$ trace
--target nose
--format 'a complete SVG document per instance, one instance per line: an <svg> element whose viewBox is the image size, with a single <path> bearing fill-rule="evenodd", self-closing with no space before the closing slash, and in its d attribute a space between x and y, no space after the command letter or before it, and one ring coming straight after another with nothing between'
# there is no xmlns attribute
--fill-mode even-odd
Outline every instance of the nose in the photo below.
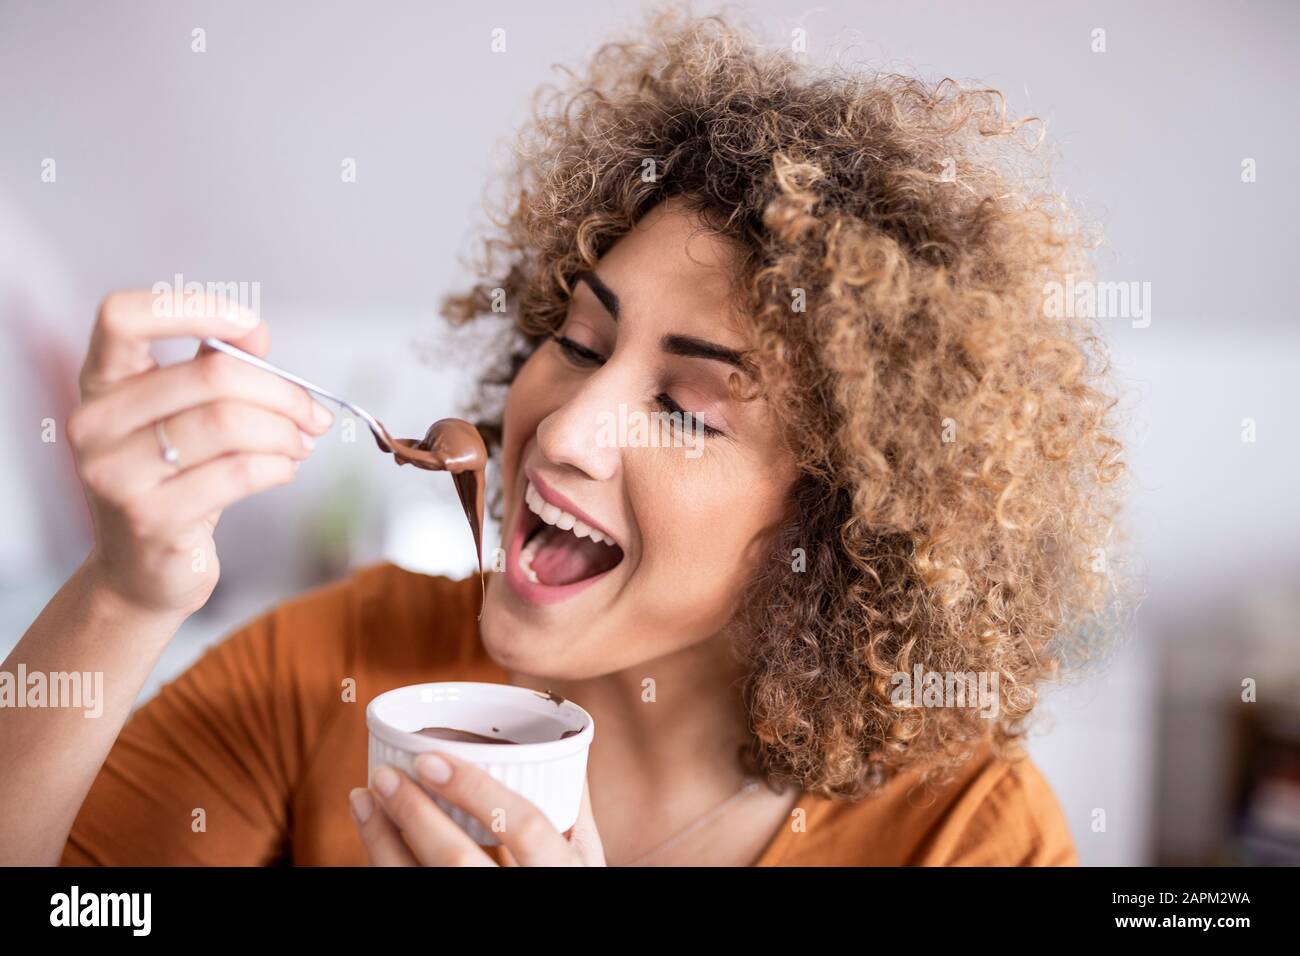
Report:
<svg viewBox="0 0 1300 956"><path fill-rule="evenodd" d="M621 451L611 436L617 435L616 411L618 407L613 376L591 375L563 404L550 412L537 427L538 450L549 461L574 468L593 480L607 481L618 473Z"/></svg>

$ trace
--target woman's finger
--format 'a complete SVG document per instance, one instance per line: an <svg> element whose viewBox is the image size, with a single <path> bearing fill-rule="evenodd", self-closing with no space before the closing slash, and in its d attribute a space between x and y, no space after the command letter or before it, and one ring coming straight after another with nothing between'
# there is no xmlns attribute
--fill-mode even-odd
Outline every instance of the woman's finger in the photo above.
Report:
<svg viewBox="0 0 1300 956"><path fill-rule="evenodd" d="M270 333L267 324L259 321L252 331L244 338L231 342L246 352L264 358L269 354L270 346ZM210 531L215 531L220 519L222 512L214 511L203 519L208 526ZM195 351L195 357L218 351L200 342Z"/></svg>
<svg viewBox="0 0 1300 956"><path fill-rule="evenodd" d="M585 778L578 818L574 825L566 834L584 864L588 866L605 866L606 862L603 850L603 845L592 813L588 785Z"/></svg>
<svg viewBox="0 0 1300 956"><path fill-rule="evenodd" d="M144 289L111 293L100 305L80 379L83 397L89 397L116 382L154 367L150 346L152 340L178 336L213 337L236 343L245 338L259 323L258 317L249 310L221 298L203 293L183 296L179 302L173 302L170 290L159 294Z"/></svg>
<svg viewBox="0 0 1300 956"><path fill-rule="evenodd" d="M316 436L326 432L335 416L300 387L227 355L213 352L121 382L75 411L68 422L69 441L82 453L117 444L133 432L160 419L168 418L186 409L222 400L233 400L261 406L291 419L304 431Z"/></svg>
<svg viewBox="0 0 1300 956"><path fill-rule="evenodd" d="M236 340L226 340L244 351L262 358L266 358L270 349L270 332L267 323L259 321L257 325L243 338ZM213 353L217 351L199 341L194 357Z"/></svg>
<svg viewBox="0 0 1300 956"><path fill-rule="evenodd" d="M504 785L476 766L444 752L426 753L415 758L413 763L420 781L439 795L472 815L499 838L521 866L581 865L575 850L533 803Z"/></svg>
<svg viewBox="0 0 1300 956"><path fill-rule="evenodd" d="M163 436L177 455L174 464L164 459L156 422L139 428L118 445L84 454L81 466L82 475L88 486L109 500L117 501L153 487L185 470L199 466L223 455L242 452L280 455L298 460L306 459L316 441L284 415L247 403L234 400L221 400L185 410L163 421Z"/></svg>
<svg viewBox="0 0 1300 956"><path fill-rule="evenodd" d="M380 767L374 771L371 791L377 795L379 808L401 832L407 844L420 864L426 866L495 866L494 861L448 816L435 803L429 794L404 773L392 767Z"/></svg>
<svg viewBox="0 0 1300 956"><path fill-rule="evenodd" d="M147 495L139 495L121 506L133 535L140 540L161 539L192 527L210 515L237 501L292 480L296 471L294 460L286 456L251 453L224 456L183 472L164 482Z"/></svg>
<svg viewBox="0 0 1300 956"><path fill-rule="evenodd" d="M354 820L372 866L411 867L420 865L402 838L400 831L394 826L385 813L378 809L373 792L365 788L354 788L349 795Z"/></svg>

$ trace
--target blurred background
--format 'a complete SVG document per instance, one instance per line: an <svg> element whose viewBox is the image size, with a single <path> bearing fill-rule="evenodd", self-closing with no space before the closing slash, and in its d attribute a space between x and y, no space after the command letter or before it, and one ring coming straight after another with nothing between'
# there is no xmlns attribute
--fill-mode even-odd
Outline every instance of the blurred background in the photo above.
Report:
<svg viewBox="0 0 1300 956"><path fill-rule="evenodd" d="M1289 2L984 3L829 0L813 8L765 1L734 6L776 46L804 31L808 59L977 82L1002 89L1013 113L1044 118L1059 185L1106 233L1096 259L1099 280L1150 283L1149 315L1105 324L1124 401L1133 489L1128 528L1147 592L1118 654L1046 693L1030 751L1061 799L1085 865L1300 863L1300 501L1300 329L1290 292L1299 209L1293 93L1300 80L1300 5ZM43 421L65 422L97 302L111 289L184 281L259 283L261 313L273 332L271 359L370 408L400 433L419 434L434 419L460 413L480 349L462 333L450 340L436 313L441 294L467 285L462 259L484 221L481 200L538 85L638 19L642 4L467 3L48 2L0 2L0 391L9 413L0 417L0 655L2 659L88 549L88 519L65 441L42 441ZM378 559L453 577L470 573L474 554L449 480L392 466L361 429L350 443L337 424L293 483L230 509L217 532L224 574L215 598L175 638L141 696L143 701L232 628L285 597ZM179 359L194 345L178 341L164 355ZM1243 703L1243 681L1254 681L1255 700Z"/></svg>

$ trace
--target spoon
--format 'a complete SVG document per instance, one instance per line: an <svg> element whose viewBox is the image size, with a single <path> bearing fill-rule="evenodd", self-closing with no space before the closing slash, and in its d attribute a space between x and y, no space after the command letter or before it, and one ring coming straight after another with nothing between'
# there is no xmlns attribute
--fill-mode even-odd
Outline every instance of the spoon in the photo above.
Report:
<svg viewBox="0 0 1300 956"><path fill-rule="evenodd" d="M278 376L346 409L359 418L368 426L381 450L399 457L407 457L403 453L409 451L411 446L393 439L381 423L367 411L335 394L265 360L221 340L209 337L201 340L203 345L238 359L253 366Z"/></svg>
<svg viewBox="0 0 1300 956"><path fill-rule="evenodd" d="M430 427L423 439L394 439L382 424L369 412L337 395L246 351L215 338L202 338L202 344L278 376L346 409L366 422L381 450L394 456L400 464L409 463L428 470L444 470L452 474L462 495L471 492L481 499L481 483L487 457L486 448L480 435L470 423L457 419L442 419ZM482 506L478 503L479 525L475 525L476 538L480 531Z"/></svg>
<svg viewBox="0 0 1300 956"><path fill-rule="evenodd" d="M377 419L365 410L335 394L246 351L215 338L202 338L202 344L288 381L352 413L366 423L381 451L392 454L399 465L408 463L425 470L441 470L450 473L473 535L481 587L481 597L486 594L482 560L482 528L484 517L484 485L487 451L481 435L471 423L455 418L441 419L430 426L423 439L394 439Z"/></svg>

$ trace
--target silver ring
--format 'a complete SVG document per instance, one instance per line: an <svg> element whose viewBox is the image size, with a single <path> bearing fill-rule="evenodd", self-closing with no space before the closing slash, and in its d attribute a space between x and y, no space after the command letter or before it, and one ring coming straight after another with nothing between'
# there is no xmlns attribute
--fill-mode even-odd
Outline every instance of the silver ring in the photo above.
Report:
<svg viewBox="0 0 1300 956"><path fill-rule="evenodd" d="M179 462L179 455L175 447L171 445L166 436L163 419L158 419L155 424L155 432L163 460L168 464L176 466Z"/></svg>

